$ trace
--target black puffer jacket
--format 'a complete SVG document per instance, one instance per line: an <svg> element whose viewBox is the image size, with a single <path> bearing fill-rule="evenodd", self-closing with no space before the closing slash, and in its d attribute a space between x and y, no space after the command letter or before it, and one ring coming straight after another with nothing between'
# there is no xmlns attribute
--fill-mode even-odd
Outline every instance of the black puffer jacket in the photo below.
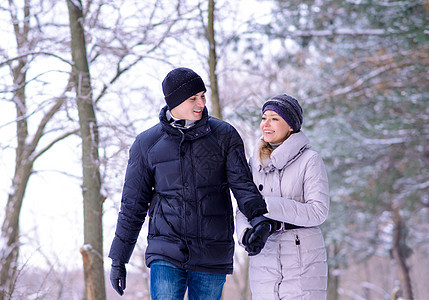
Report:
<svg viewBox="0 0 429 300"><path fill-rule="evenodd" d="M170 125L165 117L166 107L160 111L160 123L138 135L130 150L130 155L125 180L115 236L108 257L128 263L147 212L149 216L148 246L146 250L146 263L148 267L153 260L162 259L189 270L225 274L232 273L234 245L233 237L234 229L232 205L230 194L231 188L241 210L249 220L267 212L265 203L252 181L251 174L245 158L243 142L236 130L228 123L209 116L205 107L202 119L184 133Z"/></svg>

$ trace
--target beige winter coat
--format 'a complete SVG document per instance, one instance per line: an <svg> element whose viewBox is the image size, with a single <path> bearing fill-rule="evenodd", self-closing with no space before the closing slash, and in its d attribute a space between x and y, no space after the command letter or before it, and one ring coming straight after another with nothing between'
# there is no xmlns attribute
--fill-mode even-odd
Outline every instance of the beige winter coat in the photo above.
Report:
<svg viewBox="0 0 429 300"><path fill-rule="evenodd" d="M310 149L309 140L302 131L292 135L272 152L270 159L264 161L264 167L260 162L258 153L261 141L256 145L254 154L250 161L254 182L265 198L267 204L268 212L265 216L275 220L305 227L297 229L279 230L271 235L260 254L250 257L250 263L249 276L253 300L271 299L304 300L313 300L326 299L327 283L327 258L324 241L321 230L318 226L326 220L329 208L329 194L328 179L322 159L316 152ZM238 209L236 219L237 234L240 245L246 229L251 227L246 218Z"/></svg>

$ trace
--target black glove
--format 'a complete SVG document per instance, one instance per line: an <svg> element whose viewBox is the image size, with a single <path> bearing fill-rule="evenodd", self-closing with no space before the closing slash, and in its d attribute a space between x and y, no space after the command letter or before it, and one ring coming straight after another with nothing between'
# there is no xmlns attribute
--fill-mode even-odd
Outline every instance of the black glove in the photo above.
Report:
<svg viewBox="0 0 429 300"><path fill-rule="evenodd" d="M264 222L268 222L271 226L271 230L270 234L274 232L279 229L280 229L281 225L281 222L280 222L273 220L261 215L254 218L249 221L251 225L251 226L255 228L259 223Z"/></svg>
<svg viewBox="0 0 429 300"><path fill-rule="evenodd" d="M249 245L249 239L251 235L254 231L254 228L251 228L247 229L243 237L242 242L245 247L246 252L248 252L249 256L252 256L258 254L256 253L258 249L256 249L255 245Z"/></svg>
<svg viewBox="0 0 429 300"><path fill-rule="evenodd" d="M263 248L270 234L271 230L271 226L270 222L259 222L254 228L248 229L245 233L243 237L243 245L245 245L245 249L248 253L249 256L253 256L259 254Z"/></svg>
<svg viewBox="0 0 429 300"><path fill-rule="evenodd" d="M247 246L249 243L248 241L251 235L254 231L256 229L252 228L248 228L245 232L243 236L242 241L243 245Z"/></svg>
<svg viewBox="0 0 429 300"><path fill-rule="evenodd" d="M119 295L122 296L126 287L126 271L125 264L117 260L113 259L112 262L110 275L110 279L112 286Z"/></svg>

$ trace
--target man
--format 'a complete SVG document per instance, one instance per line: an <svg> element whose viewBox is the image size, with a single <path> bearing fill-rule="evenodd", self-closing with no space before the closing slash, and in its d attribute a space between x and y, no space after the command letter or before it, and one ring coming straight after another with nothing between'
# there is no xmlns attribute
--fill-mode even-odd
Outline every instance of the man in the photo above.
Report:
<svg viewBox="0 0 429 300"><path fill-rule="evenodd" d="M205 96L206 88L200 76L189 68L177 68L168 73L162 83L163 91L167 105L161 110L158 124L138 135L131 148L115 235L109 255L112 260L112 266L110 278L114 288L121 296L126 286L126 273L125 264L128 263L143 223L148 213L149 219L148 243L145 259L150 270L152 299L183 299L187 288L189 299L220 299L227 274L232 274L234 246L233 236L234 228L232 206L230 194L231 189L243 214L255 225L267 211L265 202L252 181L251 174L245 158L243 142L236 130L228 123L208 116Z"/></svg>

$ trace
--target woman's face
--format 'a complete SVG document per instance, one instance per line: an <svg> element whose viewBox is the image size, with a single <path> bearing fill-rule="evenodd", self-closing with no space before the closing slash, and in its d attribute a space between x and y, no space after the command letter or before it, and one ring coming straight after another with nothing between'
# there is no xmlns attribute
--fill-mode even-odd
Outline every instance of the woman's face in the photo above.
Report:
<svg viewBox="0 0 429 300"><path fill-rule="evenodd" d="M266 110L262 116L262 119L260 125L264 141L270 143L281 143L292 133L292 129L282 117L275 112L270 110Z"/></svg>

